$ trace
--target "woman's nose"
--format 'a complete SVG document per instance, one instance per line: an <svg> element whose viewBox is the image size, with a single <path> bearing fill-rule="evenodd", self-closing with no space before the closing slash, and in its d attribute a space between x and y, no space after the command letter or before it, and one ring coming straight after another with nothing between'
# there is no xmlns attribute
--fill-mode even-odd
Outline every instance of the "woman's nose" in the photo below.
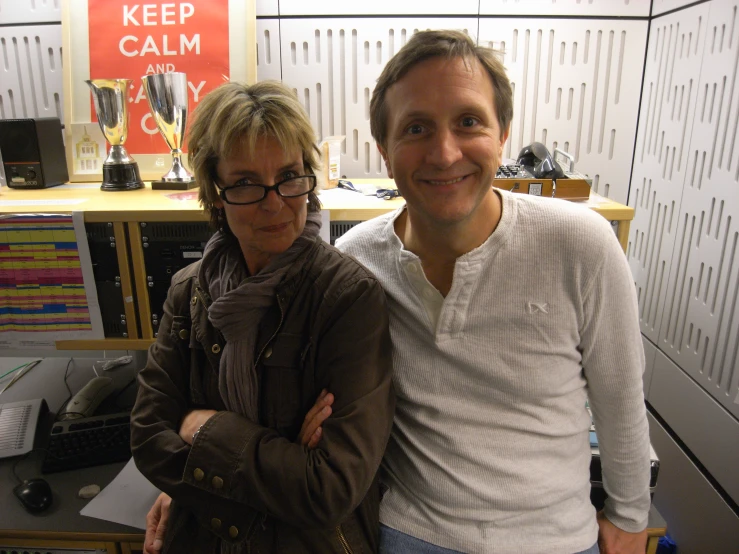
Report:
<svg viewBox="0 0 739 554"><path fill-rule="evenodd" d="M276 190L268 190L266 197L260 202L260 208L264 210L272 212L276 212L280 210L284 204L283 198L278 195Z"/></svg>

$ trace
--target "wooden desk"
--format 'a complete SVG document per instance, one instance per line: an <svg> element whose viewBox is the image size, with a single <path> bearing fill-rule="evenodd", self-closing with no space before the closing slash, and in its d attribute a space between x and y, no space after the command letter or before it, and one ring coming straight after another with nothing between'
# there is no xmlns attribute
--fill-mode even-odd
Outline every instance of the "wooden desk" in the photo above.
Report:
<svg viewBox="0 0 739 554"><path fill-rule="evenodd" d="M649 513L647 528L648 541L647 544L646 554L656 554L659 538L666 535L667 531L666 523L654 505L651 505Z"/></svg>
<svg viewBox="0 0 739 554"><path fill-rule="evenodd" d="M71 183L62 186L39 190L1 189L0 194L0 213L70 213L74 211L85 211L85 222L202 221L208 221L196 200L173 200L170 196L178 193L174 191L154 191L148 185L143 189L121 192L101 192L97 184ZM402 206L405 201L401 198L386 200L361 195L347 191L342 196L332 194L319 196L325 208L330 211L332 221L362 221L376 217ZM582 203L608 220L619 222L618 237L625 251L630 222L634 216L634 209L592 192L590 199ZM354 179L358 183L372 183L388 188L394 188L394 182L389 179ZM11 201L15 205L4 205L2 201Z"/></svg>
<svg viewBox="0 0 739 554"><path fill-rule="evenodd" d="M208 219L197 202L197 189L185 192L152 190L148 185L143 189L121 192L101 192L98 184L70 183L62 186L39 190L1 189L0 194L0 213L67 213L83 211L85 223L107 223L112 227L116 244L123 246L116 249L122 295L133 300L124 304L128 338L108 338L100 340L78 340L56 341L57 349L105 349L140 350L147 349L154 339L154 332L152 328L147 275L142 246L142 225L148 222L206 222ZM341 189L333 189L319 195L324 208L330 211L331 222L356 222L373 218L403 206L403 198L384 200ZM635 213L632 208L592 193L590 199L582 203L608 220L618 223L617 236L622 246L626 251L630 222ZM394 181L387 179L353 179L357 183L371 183L387 188L394 188Z"/></svg>

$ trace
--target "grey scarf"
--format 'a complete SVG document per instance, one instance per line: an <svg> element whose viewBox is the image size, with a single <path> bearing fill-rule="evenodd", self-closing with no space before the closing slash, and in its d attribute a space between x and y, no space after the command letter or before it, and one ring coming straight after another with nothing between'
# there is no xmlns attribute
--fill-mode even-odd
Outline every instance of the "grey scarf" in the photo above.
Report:
<svg viewBox="0 0 739 554"><path fill-rule="evenodd" d="M206 246L199 274L200 283L207 287L213 302L209 309L209 320L222 334L226 340L219 366L219 391L227 409L240 414L254 422L258 422L259 407L258 402L259 383L255 365L257 337L260 323L265 313L276 301L276 289L286 276L303 264L298 261L314 244L321 226L320 213L309 213L303 232L285 252L274 257L265 268L256 275L250 276L239 245L237 241L218 232L212 237Z"/></svg>

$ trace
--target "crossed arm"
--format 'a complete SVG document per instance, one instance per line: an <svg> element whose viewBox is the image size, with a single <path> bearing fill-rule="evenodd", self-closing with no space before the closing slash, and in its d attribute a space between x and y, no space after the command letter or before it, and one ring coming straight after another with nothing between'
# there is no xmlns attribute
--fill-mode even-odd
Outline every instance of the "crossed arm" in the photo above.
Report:
<svg viewBox="0 0 739 554"><path fill-rule="evenodd" d="M324 389L311 409L306 415L296 442L310 449L316 448L320 442L323 430L322 423L331 415L334 395ZM147 515L144 548L145 554L160 554L167 528L171 497L165 493L161 493ZM192 410L184 417L179 430L180 437L191 446L193 434L211 417L217 412L213 410Z"/></svg>

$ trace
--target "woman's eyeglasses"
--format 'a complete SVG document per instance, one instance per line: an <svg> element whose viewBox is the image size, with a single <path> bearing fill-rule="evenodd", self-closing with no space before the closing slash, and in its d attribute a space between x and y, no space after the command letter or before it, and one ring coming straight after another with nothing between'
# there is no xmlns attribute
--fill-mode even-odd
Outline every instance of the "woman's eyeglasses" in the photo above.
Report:
<svg viewBox="0 0 739 554"><path fill-rule="evenodd" d="M244 180L237 181L234 185L226 188L220 189L219 195L222 200L227 203L237 205L246 205L259 202L265 198L269 191L273 190L280 196L286 198L290 198L302 196L308 194L316 188L316 175L304 175L283 180L271 186L250 183L246 184L242 184Z"/></svg>

